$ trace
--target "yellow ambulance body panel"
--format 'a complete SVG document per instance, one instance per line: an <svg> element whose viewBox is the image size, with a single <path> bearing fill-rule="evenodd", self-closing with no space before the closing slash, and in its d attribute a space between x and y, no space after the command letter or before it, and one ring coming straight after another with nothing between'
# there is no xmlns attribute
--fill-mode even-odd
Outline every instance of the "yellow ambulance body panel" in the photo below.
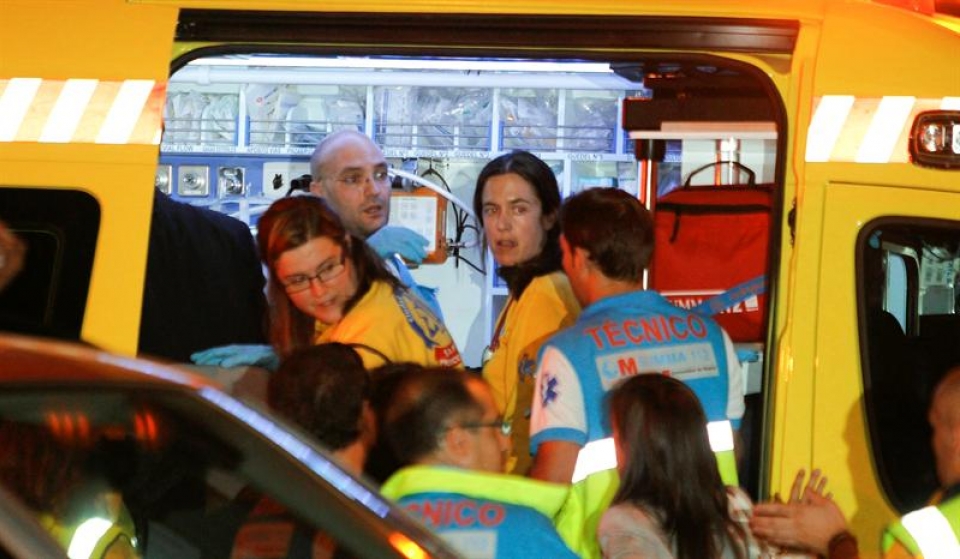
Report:
<svg viewBox="0 0 960 559"><path fill-rule="evenodd" d="M955 227L960 219L960 172L912 164L907 148L914 118L923 110L960 110L960 36L956 19L861 1L803 0L772 2L742 1L478 1L144 0L4 0L0 22L0 190L8 187L82 191L94 196L100 207L99 232L80 338L125 355L136 353L154 176L158 161L163 93L171 75L171 63L198 50L237 43L278 47L279 39L228 40L190 35L198 13L221 9L225 18L248 10L366 17L383 36L358 35L355 41L317 37L312 45L328 56L341 48L367 55L382 50L396 56L434 56L451 41L439 44L427 33L418 41L395 38L381 22L405 22L416 14L443 15L468 29L456 51L457 56L575 59L684 54L749 66L766 78L774 111L782 111L777 140L776 185L782 192L776 269L772 270L771 301L765 354L760 495L787 494L796 469L821 467L830 478L830 488L860 538L863 557L878 557L881 526L898 516L877 469L865 403L863 332L858 256L864 227L881 217L915 218ZM645 18L735 26L748 21L780 25L794 41L791 52L692 46L623 47L610 43L597 29L569 44L524 44L522 32L512 42L498 37L497 28L477 29L478 16L494 14L513 29L535 28L549 16ZM37 114L54 111L58 92L69 87L79 91L132 90L141 97L135 117L139 124L118 137L88 129L109 123L110 107L86 115L73 135L47 130ZM17 113L26 125L14 126L1 120L22 89L35 92L34 105ZM0 207L0 220L18 210ZM620 28L612 36L627 37Z"/></svg>

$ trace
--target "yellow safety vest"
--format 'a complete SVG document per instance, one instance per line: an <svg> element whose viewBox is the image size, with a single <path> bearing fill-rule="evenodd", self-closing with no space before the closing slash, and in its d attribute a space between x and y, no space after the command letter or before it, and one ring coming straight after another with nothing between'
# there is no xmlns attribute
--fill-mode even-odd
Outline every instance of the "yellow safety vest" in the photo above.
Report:
<svg viewBox="0 0 960 559"><path fill-rule="evenodd" d="M905 515L897 522L886 528L882 537L882 546L885 554L896 543L903 545L913 556L925 559L960 559L960 495L933 506L928 506Z"/></svg>

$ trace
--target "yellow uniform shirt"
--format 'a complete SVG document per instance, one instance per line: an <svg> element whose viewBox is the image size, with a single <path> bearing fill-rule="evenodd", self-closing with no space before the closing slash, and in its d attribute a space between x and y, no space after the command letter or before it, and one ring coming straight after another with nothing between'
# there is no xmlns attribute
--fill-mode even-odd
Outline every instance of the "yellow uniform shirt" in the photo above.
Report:
<svg viewBox="0 0 960 559"><path fill-rule="evenodd" d="M574 296L567 277L561 270L532 279L518 300L510 298L498 317L497 325L491 345L492 355L483 367L483 376L491 386L497 403L506 418L513 422L512 437L514 454L517 460L511 471L520 474L525 474L531 462L529 451L529 428L530 410L535 386L534 377L537 355L542 344L554 333L573 324L580 312L580 306Z"/></svg>
<svg viewBox="0 0 960 559"><path fill-rule="evenodd" d="M412 362L428 366L462 366L461 356L451 336L444 325L418 297L413 296L405 289L394 291L388 283L377 281L357 303L338 323L328 326L317 323L314 343L336 342L368 346L371 350L357 348L367 369L385 364L384 356L392 362Z"/></svg>

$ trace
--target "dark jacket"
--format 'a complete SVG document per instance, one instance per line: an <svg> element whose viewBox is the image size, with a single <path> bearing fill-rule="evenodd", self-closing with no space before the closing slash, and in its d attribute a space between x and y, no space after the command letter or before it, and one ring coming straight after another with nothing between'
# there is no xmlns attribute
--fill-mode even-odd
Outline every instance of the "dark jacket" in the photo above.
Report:
<svg viewBox="0 0 960 559"><path fill-rule="evenodd" d="M242 343L267 344L264 287L265 281L251 232L243 222L212 210L178 202L157 190L154 197L140 332L139 352L189 363L191 353L216 346Z"/></svg>

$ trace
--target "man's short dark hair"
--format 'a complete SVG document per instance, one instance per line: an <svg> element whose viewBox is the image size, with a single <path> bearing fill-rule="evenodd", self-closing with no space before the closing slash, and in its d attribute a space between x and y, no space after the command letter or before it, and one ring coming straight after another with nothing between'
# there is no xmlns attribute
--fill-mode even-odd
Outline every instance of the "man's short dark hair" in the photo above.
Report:
<svg viewBox="0 0 960 559"><path fill-rule="evenodd" d="M408 369L394 374L399 374L392 381L391 398L383 413L383 434L401 465L409 465L437 450L442 434L456 421L478 421L484 412L483 407L469 390L468 383L475 376L459 369L410 365Z"/></svg>
<svg viewBox="0 0 960 559"><path fill-rule="evenodd" d="M580 192L566 200L561 209L560 216L562 234L571 248L578 247L587 251L591 261L595 263L606 277L620 281L639 282L652 256L654 227L652 216L638 199L617 188L592 188Z"/></svg>
<svg viewBox="0 0 960 559"><path fill-rule="evenodd" d="M357 351L348 345L337 343L327 343L297 350L282 361L277 371L270 376L268 387L268 401L271 408L280 415L300 425L332 450L339 450L356 441L360 434L360 421L364 403L369 395L369 376Z"/></svg>

